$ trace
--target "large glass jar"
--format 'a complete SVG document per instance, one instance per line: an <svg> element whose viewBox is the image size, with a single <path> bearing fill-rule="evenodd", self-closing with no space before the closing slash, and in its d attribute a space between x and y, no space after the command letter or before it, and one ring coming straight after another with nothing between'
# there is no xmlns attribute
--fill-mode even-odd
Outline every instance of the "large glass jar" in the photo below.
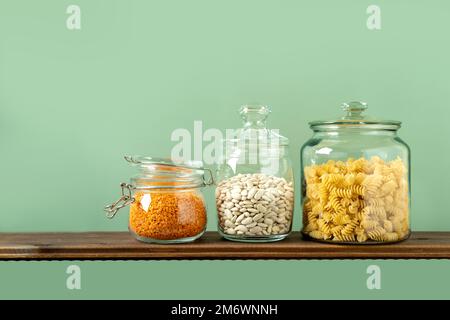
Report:
<svg viewBox="0 0 450 320"><path fill-rule="evenodd" d="M206 182L205 175L205 170L200 163L178 163L168 160L145 157L124 157L128 162L140 169L139 173L130 179L130 183L121 183L122 195L119 200L105 208L108 218L113 218L119 209L130 204L129 219L129 231L139 241L154 243L181 243L193 241L200 237L205 231L207 220L207 214L205 202L201 190L205 185L213 184L212 175Z"/></svg>
<svg viewBox="0 0 450 320"><path fill-rule="evenodd" d="M240 114L243 120L243 128L227 133L227 137L223 144L224 150L217 169L217 186L215 195L218 214L218 229L222 236L230 240L248 242L264 242L281 240L285 238L291 230L294 202L293 172L288 151L288 139L280 135L277 130L266 129L266 119L270 112L270 108L266 106L254 105L246 105L241 108Z"/></svg>
<svg viewBox="0 0 450 320"><path fill-rule="evenodd" d="M305 143L301 151L303 222L303 233L307 238L323 241L330 241L338 243L348 243L371 244L395 242L408 238L410 231L409 215L410 209L410 151L408 145L396 134L401 125L400 121L386 121L378 120L362 115L368 106L362 102L350 102L343 105L346 115L341 119L329 121L317 121L309 123L314 133L312 138Z"/></svg>

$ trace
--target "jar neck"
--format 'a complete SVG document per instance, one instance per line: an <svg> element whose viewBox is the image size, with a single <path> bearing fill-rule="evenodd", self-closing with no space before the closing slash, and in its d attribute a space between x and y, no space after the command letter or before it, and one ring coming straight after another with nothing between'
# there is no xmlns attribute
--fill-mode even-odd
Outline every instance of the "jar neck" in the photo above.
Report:
<svg viewBox="0 0 450 320"><path fill-rule="evenodd" d="M397 130L386 130L356 129L352 128L344 129L340 128L335 130L331 129L327 130L314 130L314 137L333 137L338 136L355 135L363 136L386 137L397 137Z"/></svg>
<svg viewBox="0 0 450 320"><path fill-rule="evenodd" d="M150 175L137 175L131 179L131 183L135 189L168 189L166 190L175 189L192 189L201 188L205 186L204 182L202 177L188 177L184 178L180 177L177 178L169 177L162 175Z"/></svg>

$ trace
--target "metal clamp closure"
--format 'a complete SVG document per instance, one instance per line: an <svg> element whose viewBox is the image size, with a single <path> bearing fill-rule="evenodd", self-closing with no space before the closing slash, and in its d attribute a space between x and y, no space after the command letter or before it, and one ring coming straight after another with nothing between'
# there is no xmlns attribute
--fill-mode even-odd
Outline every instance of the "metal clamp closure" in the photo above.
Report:
<svg viewBox="0 0 450 320"><path fill-rule="evenodd" d="M209 174L209 177L208 180L205 174L203 176L203 182L205 186L213 185L215 183L213 174L211 169L207 168L203 168L202 170L203 170Z"/></svg>
<svg viewBox="0 0 450 320"><path fill-rule="evenodd" d="M135 199L132 196L132 191L131 191L134 187L130 184L125 183L121 183L120 185L121 189L121 196L118 200L111 204L105 207L104 210L107 214L106 215L107 218L111 219L115 216L118 211L124 207L125 207L134 202Z"/></svg>

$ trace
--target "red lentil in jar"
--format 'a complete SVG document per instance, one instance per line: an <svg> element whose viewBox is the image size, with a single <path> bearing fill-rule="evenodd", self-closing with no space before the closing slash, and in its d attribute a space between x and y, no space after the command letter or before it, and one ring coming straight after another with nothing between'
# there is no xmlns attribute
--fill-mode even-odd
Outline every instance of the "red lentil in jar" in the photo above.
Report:
<svg viewBox="0 0 450 320"><path fill-rule="evenodd" d="M122 197L113 204L104 208L108 213L107 217L112 218L120 208L130 205L129 229L136 239L143 242L166 243L177 243L193 241L200 237L206 229L207 217L207 211L201 188L213 183L211 172L203 168L200 163L184 163L180 164L167 160L139 157L124 157L127 161L140 168L140 173L131 178L130 184L122 183ZM206 170L211 174L207 182L204 174Z"/></svg>
<svg viewBox="0 0 450 320"><path fill-rule="evenodd" d="M171 240L194 237L204 232L206 225L206 207L202 196L194 191L183 191L179 192L165 191L154 191L150 192L139 192L134 195L135 201L131 204L129 222L129 226L130 230L139 237L161 240Z"/></svg>

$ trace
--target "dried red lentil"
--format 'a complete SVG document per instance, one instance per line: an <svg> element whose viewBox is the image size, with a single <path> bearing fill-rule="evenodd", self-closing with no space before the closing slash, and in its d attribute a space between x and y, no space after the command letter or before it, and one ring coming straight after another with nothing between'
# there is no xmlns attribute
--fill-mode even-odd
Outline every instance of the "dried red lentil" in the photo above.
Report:
<svg viewBox="0 0 450 320"><path fill-rule="evenodd" d="M130 229L139 236L149 238L161 240L166 240L177 239L196 236L202 232L206 226L206 209L203 199L196 193L191 191L177 192L155 190L149 193L143 192L137 192L135 195L135 200L131 206L130 211ZM145 207L150 199L150 202L147 211Z"/></svg>

